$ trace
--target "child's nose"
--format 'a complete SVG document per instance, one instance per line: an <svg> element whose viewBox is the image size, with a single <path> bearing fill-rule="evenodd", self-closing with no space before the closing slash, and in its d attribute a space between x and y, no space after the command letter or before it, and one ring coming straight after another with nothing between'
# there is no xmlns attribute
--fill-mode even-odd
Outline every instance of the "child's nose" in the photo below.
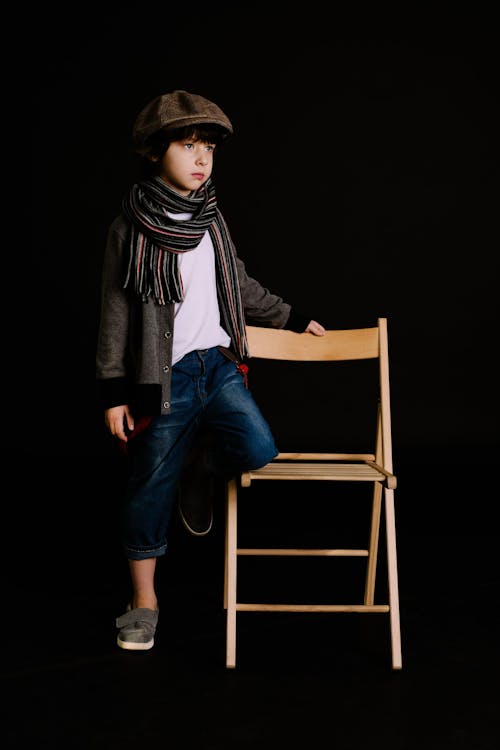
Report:
<svg viewBox="0 0 500 750"><path fill-rule="evenodd" d="M207 154L205 150L201 149L197 151L196 161L201 164L206 164L207 162Z"/></svg>

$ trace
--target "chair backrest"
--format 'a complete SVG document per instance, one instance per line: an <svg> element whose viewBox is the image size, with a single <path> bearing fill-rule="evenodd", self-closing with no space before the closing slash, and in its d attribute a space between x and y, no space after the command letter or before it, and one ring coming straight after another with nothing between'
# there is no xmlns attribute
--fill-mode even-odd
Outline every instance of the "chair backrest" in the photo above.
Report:
<svg viewBox="0 0 500 750"><path fill-rule="evenodd" d="M287 330L247 326L247 335L250 357L262 359L310 362L317 361L331 362L338 361L379 359L379 414L376 437L377 447L377 458L389 472L393 472L390 403L387 318L379 318L375 327L338 330L327 330L324 336L316 336L309 333L297 333Z"/></svg>
<svg viewBox="0 0 500 750"><path fill-rule="evenodd" d="M250 356L265 359L297 361L341 361L361 359L371 359L379 357L379 327L342 330L327 330L324 336L315 336L309 333L296 333L283 329L276 329L247 326L247 333Z"/></svg>

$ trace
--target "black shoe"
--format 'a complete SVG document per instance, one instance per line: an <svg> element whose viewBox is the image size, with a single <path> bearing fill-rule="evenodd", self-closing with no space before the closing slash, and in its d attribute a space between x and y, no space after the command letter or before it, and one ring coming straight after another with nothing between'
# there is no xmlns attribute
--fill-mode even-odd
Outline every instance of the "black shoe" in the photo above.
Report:
<svg viewBox="0 0 500 750"><path fill-rule="evenodd" d="M178 504L180 517L187 531L196 536L205 536L211 530L213 522L213 500L215 492L215 477L207 471L203 465L203 460L188 466L185 470L179 485L179 499Z"/></svg>

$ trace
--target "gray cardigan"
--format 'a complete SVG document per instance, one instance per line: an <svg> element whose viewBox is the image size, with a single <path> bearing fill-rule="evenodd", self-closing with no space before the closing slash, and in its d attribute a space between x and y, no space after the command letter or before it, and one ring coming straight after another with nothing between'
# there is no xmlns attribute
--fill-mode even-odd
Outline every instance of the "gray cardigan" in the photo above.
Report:
<svg viewBox="0 0 500 750"><path fill-rule="evenodd" d="M174 332L174 304L159 305L150 300L145 302L132 290L123 288L129 223L125 216L119 215L110 226L103 260L100 319L97 344L96 371L99 400L103 409L118 405L129 404L135 416L165 414L170 412L170 390L172 363L172 347ZM309 320L297 313L292 314L291 306L262 286L254 279L247 275L244 263L236 257L243 306L246 322L267 327L282 328L286 325L293 330L304 330Z"/></svg>

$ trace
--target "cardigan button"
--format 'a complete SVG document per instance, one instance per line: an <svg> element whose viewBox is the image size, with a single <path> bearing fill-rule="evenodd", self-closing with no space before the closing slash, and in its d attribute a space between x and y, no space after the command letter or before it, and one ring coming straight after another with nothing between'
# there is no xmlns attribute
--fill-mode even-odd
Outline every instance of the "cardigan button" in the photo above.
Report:
<svg viewBox="0 0 500 750"><path fill-rule="evenodd" d="M163 370L163 372L169 372L170 368L168 365L166 365L162 368Z"/></svg>
<svg viewBox="0 0 500 750"><path fill-rule="evenodd" d="M163 403L163 407L166 409L168 409L170 406L170 402L166 401Z"/></svg>
<svg viewBox="0 0 500 750"><path fill-rule="evenodd" d="M165 339L166 338L170 338L172 334L171 333L170 331L166 331L164 334Z"/></svg>

